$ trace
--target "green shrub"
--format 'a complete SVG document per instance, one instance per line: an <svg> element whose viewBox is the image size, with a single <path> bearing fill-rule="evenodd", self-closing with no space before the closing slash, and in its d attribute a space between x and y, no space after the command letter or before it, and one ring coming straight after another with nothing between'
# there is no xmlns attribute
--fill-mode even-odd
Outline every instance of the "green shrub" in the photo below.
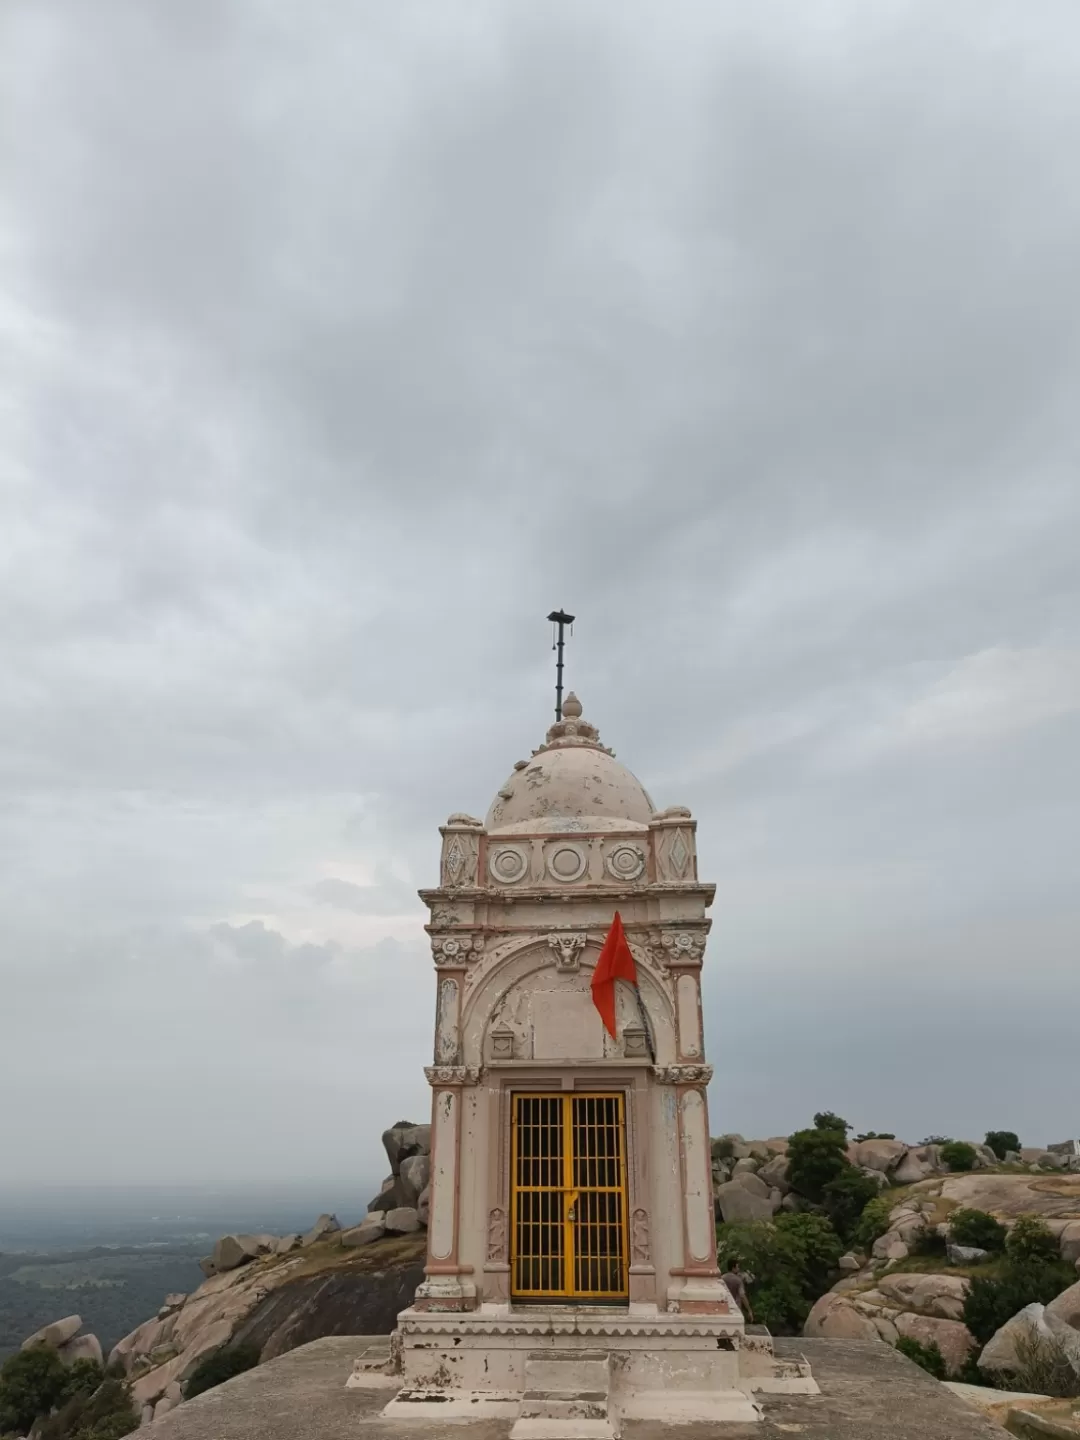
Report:
<svg viewBox="0 0 1080 1440"><path fill-rule="evenodd" d="M950 1141L941 1147L941 1157L950 1170L956 1172L968 1172L974 1168L977 1157L977 1153L974 1147L967 1142L957 1141Z"/></svg>
<svg viewBox="0 0 1080 1440"><path fill-rule="evenodd" d="M794 1191L817 1204L823 1200L825 1187L847 1167L845 1131L816 1128L797 1131L789 1137L788 1160L788 1179Z"/></svg>
<svg viewBox="0 0 1080 1440"><path fill-rule="evenodd" d="M937 1145L941 1146L953 1143L951 1137L936 1135L931 1135L924 1138L920 1143L921 1147L933 1145Z"/></svg>
<svg viewBox="0 0 1080 1440"><path fill-rule="evenodd" d="M734 1141L728 1137L721 1137L711 1141L711 1155L713 1159L732 1159L734 1151Z"/></svg>
<svg viewBox="0 0 1080 1440"><path fill-rule="evenodd" d="M956 1244L981 1248L991 1252L998 1252L1004 1249L1007 1235L1006 1228L994 1217L988 1213L974 1208L959 1208L949 1216L950 1239Z"/></svg>
<svg viewBox="0 0 1080 1440"><path fill-rule="evenodd" d="M1000 1161L1004 1161L1006 1154L1010 1152L1019 1152L1021 1147L1019 1137L1015 1132L1003 1131L991 1131L986 1133L985 1143L994 1153Z"/></svg>
<svg viewBox="0 0 1080 1440"><path fill-rule="evenodd" d="M251 1343L225 1347L205 1357L198 1365L188 1381L185 1392L185 1398L192 1398L258 1365L260 1356L259 1347Z"/></svg>
<svg viewBox="0 0 1080 1440"><path fill-rule="evenodd" d="M11 1431L26 1433L39 1416L46 1415L65 1398L68 1381L68 1372L55 1350L44 1346L37 1346L29 1350L20 1351L8 1357L0 1368L0 1433Z"/></svg>
<svg viewBox="0 0 1080 1440"><path fill-rule="evenodd" d="M75 1394L54 1414L39 1425L36 1432L37 1440L118 1440L139 1428L139 1420L133 1409L127 1384L115 1378L107 1378L92 1392L82 1391Z"/></svg>
<svg viewBox="0 0 1080 1440"><path fill-rule="evenodd" d="M860 1216L852 1238L859 1248L869 1253L875 1241L887 1232L889 1223L889 1216L894 1206L894 1201L886 1195L879 1195L867 1203Z"/></svg>
<svg viewBox="0 0 1080 1440"><path fill-rule="evenodd" d="M846 1243L854 1238L862 1215L867 1206L879 1197L879 1185L855 1166L845 1165L838 1175L824 1186L822 1198L825 1212L836 1231Z"/></svg>
<svg viewBox="0 0 1080 1440"><path fill-rule="evenodd" d="M748 1281L755 1317L776 1333L798 1334L814 1301L827 1291L843 1246L826 1217L815 1214L779 1214L773 1222L738 1222L718 1226L718 1252L723 1268L736 1259L752 1280Z"/></svg>
<svg viewBox="0 0 1080 1440"><path fill-rule="evenodd" d="M901 1337L897 1340L895 1348L901 1353L939 1380L945 1380L947 1376L946 1364L938 1344L934 1341L924 1344L912 1338Z"/></svg>
<svg viewBox="0 0 1080 1440"><path fill-rule="evenodd" d="M972 1276L963 1307L963 1321L980 1344L985 1345L1006 1322L1026 1306L1036 1302L1047 1304L1075 1281L1075 1270L1060 1260L1050 1263L1013 1260L1008 1254L998 1276Z"/></svg>
<svg viewBox="0 0 1080 1440"><path fill-rule="evenodd" d="M895 1133L891 1132L881 1132L869 1131L855 1136L856 1143L860 1143L867 1140L878 1139L885 1139L892 1140L896 1138Z"/></svg>
<svg viewBox="0 0 1080 1440"><path fill-rule="evenodd" d="M841 1133L846 1138L848 1132L852 1127L844 1120L833 1112L819 1112L814 1115L814 1127L819 1130Z"/></svg>
<svg viewBox="0 0 1080 1440"><path fill-rule="evenodd" d="M1044 1221L1036 1216L1026 1215L1018 1218L1009 1232L1005 1241L1005 1248L1009 1259L1018 1265L1054 1265L1060 1258L1059 1244Z"/></svg>

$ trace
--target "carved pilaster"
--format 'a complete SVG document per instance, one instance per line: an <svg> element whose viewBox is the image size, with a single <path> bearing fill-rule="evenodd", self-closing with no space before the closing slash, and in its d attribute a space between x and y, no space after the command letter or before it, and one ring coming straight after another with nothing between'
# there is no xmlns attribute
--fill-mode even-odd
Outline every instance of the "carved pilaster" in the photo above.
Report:
<svg viewBox="0 0 1080 1440"><path fill-rule="evenodd" d="M450 890L475 887L478 883L480 844L480 838L484 831L483 822L465 814L457 813L450 816L446 825L439 828L443 839L441 863L441 887Z"/></svg>

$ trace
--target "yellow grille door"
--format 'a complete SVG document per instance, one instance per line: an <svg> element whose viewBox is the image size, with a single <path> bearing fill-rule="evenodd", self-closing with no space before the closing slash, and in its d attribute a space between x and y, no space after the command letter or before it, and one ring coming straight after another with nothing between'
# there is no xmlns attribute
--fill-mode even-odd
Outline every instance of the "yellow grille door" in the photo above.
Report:
<svg viewBox="0 0 1080 1440"><path fill-rule="evenodd" d="M512 1181L512 1294L521 1299L618 1301L627 1299L626 1226L626 1170L624 1097L620 1094L555 1095L551 1094L516 1094L513 1098Z"/></svg>

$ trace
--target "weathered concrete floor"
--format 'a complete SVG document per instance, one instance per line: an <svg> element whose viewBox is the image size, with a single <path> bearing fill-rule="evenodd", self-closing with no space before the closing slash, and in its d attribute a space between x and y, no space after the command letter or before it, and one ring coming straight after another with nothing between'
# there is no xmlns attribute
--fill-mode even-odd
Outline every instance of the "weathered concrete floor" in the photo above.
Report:
<svg viewBox="0 0 1080 1440"><path fill-rule="evenodd" d="M765 1421L755 1425L666 1425L660 1422L631 1422L623 1425L623 1440L777 1440L797 1433L807 1440L1002 1440L1006 1432L962 1403L945 1388L885 1344L871 1341L777 1340L777 1354L806 1354L822 1392L818 1397L764 1397ZM344 1389L355 1358L373 1337L335 1337L316 1341L267 1363L185 1404L138 1433L156 1440L391 1440L408 1440L422 1432L425 1440L506 1440L512 1422L491 1420L476 1423L386 1422L378 1413L393 1391Z"/></svg>

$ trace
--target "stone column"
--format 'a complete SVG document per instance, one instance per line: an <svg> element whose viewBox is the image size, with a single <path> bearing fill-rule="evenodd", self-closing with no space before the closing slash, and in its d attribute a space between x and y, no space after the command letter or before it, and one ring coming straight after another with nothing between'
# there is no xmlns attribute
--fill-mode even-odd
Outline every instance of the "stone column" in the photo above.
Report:
<svg viewBox="0 0 1080 1440"><path fill-rule="evenodd" d="M476 1084L480 1074L476 1067L435 1065L426 1068L425 1073L433 1091L432 1116L431 1188L428 1228L428 1254L425 1269L426 1280L418 1289L414 1309L432 1311L458 1311L474 1309L476 1299L475 1286L467 1279L472 1269L459 1263L458 1246L463 1086Z"/></svg>

